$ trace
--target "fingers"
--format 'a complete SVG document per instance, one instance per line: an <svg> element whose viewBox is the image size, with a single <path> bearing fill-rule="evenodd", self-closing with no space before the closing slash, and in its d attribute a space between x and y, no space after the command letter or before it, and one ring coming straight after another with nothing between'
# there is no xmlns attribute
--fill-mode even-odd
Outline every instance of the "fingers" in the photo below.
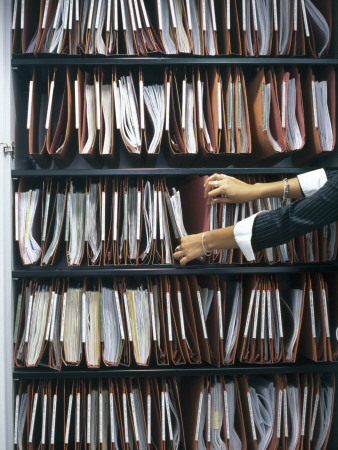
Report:
<svg viewBox="0 0 338 450"><path fill-rule="evenodd" d="M224 188L220 187L216 187L218 188L212 190L207 193L207 197L209 198L216 197L223 194Z"/></svg>
<svg viewBox="0 0 338 450"><path fill-rule="evenodd" d="M182 251L177 251L177 252L175 251L174 255L173 255L175 259L180 260L184 257L184 252Z"/></svg>
<svg viewBox="0 0 338 450"><path fill-rule="evenodd" d="M213 204L223 203L227 203L229 204L234 202L227 197L222 196L220 197L219 197L208 199L208 204L215 205Z"/></svg>
<svg viewBox="0 0 338 450"><path fill-rule="evenodd" d="M185 266L187 262L188 262L191 260L187 257L185 257L180 260L180 265Z"/></svg>
<svg viewBox="0 0 338 450"><path fill-rule="evenodd" d="M225 178L226 176L222 174L218 174L216 173L207 178L206 182L204 183L205 187L206 185L209 181L213 181L217 180L219 181Z"/></svg>

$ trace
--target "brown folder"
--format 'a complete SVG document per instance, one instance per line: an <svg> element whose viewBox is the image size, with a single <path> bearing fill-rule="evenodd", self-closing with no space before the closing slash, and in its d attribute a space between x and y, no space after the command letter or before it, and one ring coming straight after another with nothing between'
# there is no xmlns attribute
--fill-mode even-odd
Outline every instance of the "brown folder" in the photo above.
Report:
<svg viewBox="0 0 338 450"><path fill-rule="evenodd" d="M172 276L169 280L171 287L171 302L174 313L180 339L182 349L186 362L190 364L193 363L201 363L201 358L197 333L191 297L188 280L185 276L181 277Z"/></svg>
<svg viewBox="0 0 338 450"><path fill-rule="evenodd" d="M311 15L308 10L307 4L308 3L304 2L304 8L305 9L301 8L300 14L301 13L304 25L304 31L306 52L309 56L316 57L322 57L326 55L330 46L332 30L332 16L333 12L332 7L332 1L323 2L319 0L313 0L312 3L314 8L317 9L319 14L323 16L320 19L321 22L324 19L329 29L329 39L327 44L323 49L323 44L321 36L322 32L319 33L318 30L321 26L313 20ZM305 11L306 17L304 17L304 9Z"/></svg>

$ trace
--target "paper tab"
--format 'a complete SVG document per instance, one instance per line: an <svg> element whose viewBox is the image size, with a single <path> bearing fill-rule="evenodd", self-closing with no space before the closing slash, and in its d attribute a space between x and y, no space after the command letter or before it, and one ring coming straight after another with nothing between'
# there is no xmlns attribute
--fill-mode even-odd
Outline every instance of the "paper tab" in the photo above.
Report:
<svg viewBox="0 0 338 450"><path fill-rule="evenodd" d="M207 412L207 441L208 443L211 442L211 394L208 394Z"/></svg>
<svg viewBox="0 0 338 450"><path fill-rule="evenodd" d="M227 390L224 390L224 400L225 418L226 428L227 440L230 440L230 427L229 416L229 412L228 397Z"/></svg>
<svg viewBox="0 0 338 450"><path fill-rule="evenodd" d="M73 15L73 0L70 0L69 5L69 16L68 29L70 30L72 29Z"/></svg>
<svg viewBox="0 0 338 450"><path fill-rule="evenodd" d="M163 204L162 193L159 189L158 194L158 205L159 223L159 228L160 240L163 240L164 238L164 234L163 213Z"/></svg>
<svg viewBox="0 0 338 450"><path fill-rule="evenodd" d="M165 396L166 410L168 422L169 432L169 437L170 441L173 441L173 434L171 416L170 411L169 400L169 396L168 392L165 392Z"/></svg>
<svg viewBox="0 0 338 450"><path fill-rule="evenodd" d="M304 388L303 402L302 411L301 431L301 436L305 436L306 415L307 404L308 392L308 388L306 385Z"/></svg>
<svg viewBox="0 0 338 450"><path fill-rule="evenodd" d="M186 8L187 14L188 26L189 30L192 30L192 24L191 9L190 0L186 0Z"/></svg>
<svg viewBox="0 0 338 450"><path fill-rule="evenodd" d="M78 87L78 80L75 80L74 83L74 91L75 97L74 95L75 105L75 128L78 129L79 129L79 106Z"/></svg>
<svg viewBox="0 0 338 450"><path fill-rule="evenodd" d="M87 396L87 430L86 443L89 444L90 444L91 436L91 396L90 392Z"/></svg>
<svg viewBox="0 0 338 450"><path fill-rule="evenodd" d="M101 241L105 242L105 221L106 223L105 216L106 209L105 205L106 203L105 201L106 197L105 196L105 192L102 192L101 198L102 198L101 204L102 202L101 209Z"/></svg>
<svg viewBox="0 0 338 450"><path fill-rule="evenodd" d="M256 295L255 311L254 316L253 335L253 339L256 339L257 334L258 320L259 309L260 299L260 292L258 289Z"/></svg>
<svg viewBox="0 0 338 450"><path fill-rule="evenodd" d="M63 2L59 1L57 6L56 13L54 18L53 29L55 30L58 24L61 11L61 5L63 5Z"/></svg>
<svg viewBox="0 0 338 450"><path fill-rule="evenodd" d="M276 295L277 314L278 318L279 332L281 338L283 338L283 328L281 312L280 296L279 289L276 289L275 293Z"/></svg>
<svg viewBox="0 0 338 450"><path fill-rule="evenodd" d="M78 23L79 19L79 0L75 0L75 19Z"/></svg>
<svg viewBox="0 0 338 450"><path fill-rule="evenodd" d="M66 311L67 293L66 294L66 291L63 295L62 313L61 320L60 340L60 342L63 342L64 338L65 319Z"/></svg>
<svg viewBox="0 0 338 450"><path fill-rule="evenodd" d="M203 109L202 90L202 85L201 80L198 80L197 83L198 101L198 115L199 129L203 129Z"/></svg>
<svg viewBox="0 0 338 450"><path fill-rule="evenodd" d="M30 295L29 299L29 303L27 319L26 329L25 342L26 344L28 341L30 328L31 316L32 309L33 295Z"/></svg>
<svg viewBox="0 0 338 450"><path fill-rule="evenodd" d="M195 437L195 441L198 441L199 437L199 430L200 426L201 412L203 400L203 393L204 392L200 393L198 409L197 419L196 426Z"/></svg>
<svg viewBox="0 0 338 450"><path fill-rule="evenodd" d="M18 395L16 396L15 407L15 419L14 432L14 436L13 440L15 445L17 445L18 441L18 424L19 412L20 400L20 396Z"/></svg>
<svg viewBox="0 0 338 450"><path fill-rule="evenodd" d="M249 304L249 307L246 320L245 328L244 333L244 337L246 338L248 334L249 325L253 307L253 304L255 296L255 290L252 290Z"/></svg>
<svg viewBox="0 0 338 450"><path fill-rule="evenodd" d="M58 301L58 296L56 292L54 295L54 297L53 306L51 320L51 324L49 340L52 341L54 340L54 334L56 315L56 309Z"/></svg>
<svg viewBox="0 0 338 450"><path fill-rule="evenodd" d="M281 435L281 425L282 407L282 401L283 391L281 390L279 390L278 399L278 408L277 425L277 438L279 439Z"/></svg>
<svg viewBox="0 0 338 450"><path fill-rule="evenodd" d="M127 295L125 292L123 295L125 310L126 316L127 326L129 341L131 342L133 341L131 329L130 319L128 303Z"/></svg>
<svg viewBox="0 0 338 450"><path fill-rule="evenodd" d="M87 28L90 29L92 28L93 10L94 6L94 0L91 0L89 12L88 19L88 24Z"/></svg>
<svg viewBox="0 0 338 450"><path fill-rule="evenodd" d="M65 234L65 241L68 242L69 236L69 223L70 209L71 199L71 195L70 191L67 195L67 199L66 214Z"/></svg>
<svg viewBox="0 0 338 450"><path fill-rule="evenodd" d="M15 241L18 241L19 239L19 205L18 207L19 193L17 192L15 192Z"/></svg>
<svg viewBox="0 0 338 450"><path fill-rule="evenodd" d="M272 320L271 301L271 294L270 290L268 291L267 292L267 305L268 323L268 335L269 339L273 339L272 324Z"/></svg>
<svg viewBox="0 0 338 450"><path fill-rule="evenodd" d="M265 319L266 301L266 291L263 291L262 296L262 304L261 321L261 339L264 340L265 336Z"/></svg>
<svg viewBox="0 0 338 450"><path fill-rule="evenodd" d="M109 397L110 411L110 416L111 434L111 441L112 443L116 443L115 430L114 408L114 398L113 393L110 393Z"/></svg>
<svg viewBox="0 0 338 450"><path fill-rule="evenodd" d="M325 289L323 289L322 292L323 306L324 310L324 314L326 333L326 337L329 338L330 338L330 331L328 317L327 298Z"/></svg>
<svg viewBox="0 0 338 450"><path fill-rule="evenodd" d="M121 337L122 340L125 340L125 334L122 320L122 316L120 304L119 298L118 291L114 290L116 304L118 319L119 325Z"/></svg>
<svg viewBox="0 0 338 450"><path fill-rule="evenodd" d="M164 392L161 392L161 416L162 434L162 441L166 441L165 430L166 432L165 425L165 396Z"/></svg>
<svg viewBox="0 0 338 450"><path fill-rule="evenodd" d="M204 313L202 303L201 297L200 290L197 290L197 295L199 308L202 325L203 331L204 339L208 339L206 326L205 321Z"/></svg>
<svg viewBox="0 0 338 450"><path fill-rule="evenodd" d="M138 191L137 194L137 231L136 236L137 240L140 240L141 238L141 191Z"/></svg>
<svg viewBox="0 0 338 450"><path fill-rule="evenodd" d="M284 437L288 437L288 422L287 399L287 392L285 388L283 391L283 401L284 419Z"/></svg>
<svg viewBox="0 0 338 450"><path fill-rule="evenodd" d="M242 0L242 27L243 31L246 31L246 0Z"/></svg>
<svg viewBox="0 0 338 450"><path fill-rule="evenodd" d="M181 293L179 290L177 293L179 309L180 320L182 337L183 340L186 340L186 336L184 318L183 313L182 298Z"/></svg>
<svg viewBox="0 0 338 450"><path fill-rule="evenodd" d="M140 99L140 115L141 129L145 129L145 117L144 98L144 84L142 80L141 79L139 83Z"/></svg>
<svg viewBox="0 0 338 450"><path fill-rule="evenodd" d="M150 445L151 445L151 397L149 394L147 397L147 444Z"/></svg>
<svg viewBox="0 0 338 450"><path fill-rule="evenodd" d="M317 128L318 128L318 114L317 107L316 90L316 86L314 81L312 81L312 99L313 109L314 123L314 127Z"/></svg>
<svg viewBox="0 0 338 450"><path fill-rule="evenodd" d="M56 417L57 399L57 395L55 395L53 396L52 417L51 436L51 445L54 445L55 443L55 433Z"/></svg>
<svg viewBox="0 0 338 450"><path fill-rule="evenodd" d="M24 28L25 9L25 0L21 0L21 9L20 26L21 30L25 29Z"/></svg>
<svg viewBox="0 0 338 450"><path fill-rule="evenodd" d="M114 0L114 30L117 31L118 31L119 27L118 29L118 0Z"/></svg>
<svg viewBox="0 0 338 450"><path fill-rule="evenodd" d="M305 3L305 0L301 0L301 4L303 17L304 23L305 33L306 37L310 37L309 27L307 15Z"/></svg>
<svg viewBox="0 0 338 450"><path fill-rule="evenodd" d="M166 87L166 123L165 127L166 131L169 131L169 124L170 106L170 87L171 83L169 82L167 82Z"/></svg>
<svg viewBox="0 0 338 450"><path fill-rule="evenodd" d="M273 0L273 9L274 13L273 11L274 21L274 30L277 31L278 31L278 24L277 7L277 0Z"/></svg>
<svg viewBox="0 0 338 450"><path fill-rule="evenodd" d="M297 31L298 23L298 0L296 1L294 1L294 31Z"/></svg>
<svg viewBox="0 0 338 450"><path fill-rule="evenodd" d="M186 126L186 109L187 95L186 97L187 91L187 85L186 80L183 80L182 83L182 115L181 119L182 125L182 129L184 130Z"/></svg>
<svg viewBox="0 0 338 450"><path fill-rule="evenodd" d="M47 192L46 195L46 202L44 211L43 224L43 230L41 240L44 242L46 238L47 225L48 219L48 215L50 200L50 192Z"/></svg>
<svg viewBox="0 0 338 450"><path fill-rule="evenodd" d="M145 20L146 28L150 28L150 24L146 8L145 7L144 0L140 0L143 16L144 20Z"/></svg>
<svg viewBox="0 0 338 450"><path fill-rule="evenodd" d="M233 102L233 83L231 82L229 82L228 87L228 120L227 129L230 130L231 130L232 126L232 120L233 112L232 114Z"/></svg>
<svg viewBox="0 0 338 450"><path fill-rule="evenodd" d="M132 393L130 393L130 399L132 411L133 420L134 424L135 437L137 442L139 442L140 441L138 427L136 415L136 412L134 398L134 394Z"/></svg>
<svg viewBox="0 0 338 450"><path fill-rule="evenodd" d="M152 324L152 331L153 341L157 341L157 335L156 326L155 315L154 302L153 293L151 292L149 293L150 303L151 316Z"/></svg>
<svg viewBox="0 0 338 450"><path fill-rule="evenodd" d="M127 400L126 395L127 394L123 393L123 413L124 423L125 441L127 443L129 443L129 429L128 425L127 406Z"/></svg>
<svg viewBox="0 0 338 450"><path fill-rule="evenodd" d="M217 31L216 21L215 8L214 4L214 0L210 0L211 15L212 19L212 23L213 31Z"/></svg>
<svg viewBox="0 0 338 450"><path fill-rule="evenodd" d="M254 419L253 415L252 404L250 392L247 392L247 396L249 409L251 425L253 437L253 441L254 439L256 441L257 439L255 427Z"/></svg>
<svg viewBox="0 0 338 450"><path fill-rule="evenodd" d="M107 4L106 21L106 32L108 33L110 32L111 16L111 4L112 0L108 0Z"/></svg>
<svg viewBox="0 0 338 450"><path fill-rule="evenodd" d="M129 6L130 19L131 21L133 33L137 31L135 18L134 11L132 3L132 0L128 0Z"/></svg>
<svg viewBox="0 0 338 450"><path fill-rule="evenodd" d="M116 241L117 241L117 228L118 210L118 193L116 192L114 192L114 207L113 226L113 240Z"/></svg>
<svg viewBox="0 0 338 450"><path fill-rule="evenodd" d="M202 0L202 30L205 31L206 31L206 1L209 1L207 0Z"/></svg>
<svg viewBox="0 0 338 450"><path fill-rule="evenodd" d="M45 336L45 340L48 340L50 336L50 331L52 314L53 310L54 298L55 298L54 293L55 295L54 290L51 295L50 305L49 308L48 315L46 332Z"/></svg>
<svg viewBox="0 0 338 450"><path fill-rule="evenodd" d="M100 97L100 85L99 81L96 81L95 84L95 95L96 113L96 118L97 130L100 130L101 128L101 116Z"/></svg>
<svg viewBox="0 0 338 450"><path fill-rule="evenodd" d="M30 129L31 123L32 105L33 89L33 81L31 80L29 84L29 90L28 105L27 122L26 128L29 129Z"/></svg>
<svg viewBox="0 0 338 450"><path fill-rule="evenodd" d="M230 0L227 0L227 13L226 11L227 17L227 30L230 30L231 28L231 17L230 4Z"/></svg>
<svg viewBox="0 0 338 450"><path fill-rule="evenodd" d="M176 18L175 11L173 3L173 0L169 0L170 12L171 14L173 27L176 29L177 27L177 23Z"/></svg>
<svg viewBox="0 0 338 450"><path fill-rule="evenodd" d="M258 31L257 13L256 6L256 0L252 0L252 10L254 25L254 30L257 31Z"/></svg>
<svg viewBox="0 0 338 450"><path fill-rule="evenodd" d="M311 424L310 437L310 441L314 440L313 439L314 432L316 420L317 413L318 409L319 399L319 394L317 393L315 398L315 402L313 412Z"/></svg>
<svg viewBox="0 0 338 450"><path fill-rule="evenodd" d="M223 327L223 323L222 306L222 299L221 292L219 289L217 292L218 311L219 330L219 337L220 339L224 339Z"/></svg>
<svg viewBox="0 0 338 450"><path fill-rule="evenodd" d="M238 81L238 86L237 105L237 127L240 131L241 127L242 112L241 108L242 106L241 102L242 96L242 90L241 83L242 82Z"/></svg>
<svg viewBox="0 0 338 450"><path fill-rule="evenodd" d="M87 318L87 308L86 295L84 292L82 295L82 336L82 343L85 343L86 339Z"/></svg>
<svg viewBox="0 0 338 450"><path fill-rule="evenodd" d="M31 423L30 425L29 438L28 442L31 443L32 443L33 439L33 435L35 422L37 405L38 397L38 393L35 393L34 396L33 406L32 413Z"/></svg>
<svg viewBox="0 0 338 450"><path fill-rule="evenodd" d="M157 219L158 213L157 215L158 210L157 205L158 204L157 201L158 199L157 192L158 191L154 190L153 195L154 216L153 223L153 240L155 240L156 242L157 236Z"/></svg>
<svg viewBox="0 0 338 450"><path fill-rule="evenodd" d="M46 25L47 13L49 4L49 0L46 0L44 10L42 24L42 29L44 29ZM15 0L15 8L17 5L17 0Z"/></svg>
<svg viewBox="0 0 338 450"><path fill-rule="evenodd" d="M15 0L14 5L13 12L12 25L12 29L13 31L16 27L17 10L18 4L18 0Z"/></svg>
<svg viewBox="0 0 338 450"><path fill-rule="evenodd" d="M99 395L99 440L100 444L103 444L103 396L101 392Z"/></svg>
<svg viewBox="0 0 338 450"><path fill-rule="evenodd" d="M220 131L223 127L222 116L222 86L220 82L218 82L217 85L217 96L218 114L218 128Z"/></svg>
<svg viewBox="0 0 338 450"><path fill-rule="evenodd" d="M286 124L286 83L284 80L282 83L282 103L281 107L282 117L282 128L284 128L285 130Z"/></svg>
<svg viewBox="0 0 338 450"><path fill-rule="evenodd" d="M171 313L170 294L169 292L166 292L166 297L167 315L168 334L169 338L168 336L169 341L171 341L173 340L172 333L172 326Z"/></svg>
<svg viewBox="0 0 338 450"><path fill-rule="evenodd" d="M158 17L159 26L159 30L163 31L162 30L163 28L162 21L162 3L161 5L162 0L157 0Z"/></svg>
<svg viewBox="0 0 338 450"><path fill-rule="evenodd" d="M76 442L79 443L80 441L80 406L81 398L80 393L77 393L76 398Z"/></svg>
<svg viewBox="0 0 338 450"><path fill-rule="evenodd" d="M95 27L96 31L99 27L99 24L101 12L102 4L102 0L98 0L98 4L96 16Z"/></svg>
<svg viewBox="0 0 338 450"><path fill-rule="evenodd" d="M116 128L119 129L121 128L121 115L120 117L121 111L121 104L119 88L118 87L116 81L114 81L113 84L114 98L115 110Z"/></svg>
<svg viewBox="0 0 338 450"><path fill-rule="evenodd" d="M315 338L316 338L316 333L315 320L314 305L313 292L311 288L309 291L310 313L311 313L311 319L312 337Z"/></svg>

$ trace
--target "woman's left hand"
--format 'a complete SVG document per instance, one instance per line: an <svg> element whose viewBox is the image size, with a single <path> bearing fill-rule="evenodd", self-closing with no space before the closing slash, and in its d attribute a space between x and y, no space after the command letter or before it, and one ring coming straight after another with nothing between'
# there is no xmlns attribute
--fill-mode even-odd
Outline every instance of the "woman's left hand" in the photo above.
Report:
<svg viewBox="0 0 338 450"><path fill-rule="evenodd" d="M204 255L201 242L202 233L198 233L200 234L195 234L186 236L181 238L181 242L179 246L175 248L174 258L179 261L182 266L186 265L186 263L190 261L198 258Z"/></svg>

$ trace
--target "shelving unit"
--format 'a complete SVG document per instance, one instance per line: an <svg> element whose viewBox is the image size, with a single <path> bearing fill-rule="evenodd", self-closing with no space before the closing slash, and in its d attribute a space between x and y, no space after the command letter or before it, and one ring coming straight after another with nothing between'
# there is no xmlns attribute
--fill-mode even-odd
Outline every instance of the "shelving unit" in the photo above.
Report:
<svg viewBox="0 0 338 450"><path fill-rule="evenodd" d="M15 139L17 144L16 153L20 156L14 160L15 167L10 173L15 187L18 178L68 177L141 176L183 177L189 175L209 175L216 172L231 175L263 175L267 176L296 175L318 167L338 169L338 147L330 154L320 156L304 165L295 164L292 154L283 161L274 162L270 167L266 161L248 167L246 159L220 159L221 168L212 160L207 161L199 159L191 163L192 167L178 167L174 162L169 165L166 159L161 156L151 167L144 158L135 163L124 156L116 168L106 168L94 169L85 162L77 164L78 156L70 168L62 169L55 167L48 169L41 169L29 158L25 159L24 155L28 156L28 149L24 146L20 128L17 126ZM20 77L27 77L33 67L66 66L141 66L198 65L202 66L219 65L237 65L253 68L264 65L296 65L306 67L310 65L318 67L332 65L338 68L338 14L336 2L334 2L334 29L330 58L282 57L275 58L263 57L252 58L238 57L226 57L166 56L140 57L116 56L109 57L87 56L44 56L40 57L13 56L11 62L15 90L20 84ZM213 264L206 266L193 264L183 267L178 265L116 266L90 266L70 267L60 264L54 267L22 266L14 251L14 259L12 278L14 285L21 282L22 278L37 278L66 277L71 278L128 276L133 277L171 275L231 275L254 274L294 274L306 272L338 272L338 262L315 264L278 264L269 266L260 264L227 265ZM331 435L328 448L333 450L338 448L338 437L335 432L334 425L338 419L338 363L317 363L304 361L294 364L254 365L236 365L217 368L209 366L167 366L142 368L133 366L129 368L113 367L102 369L85 369L81 366L63 368L61 372L41 367L33 369L17 368L13 369L13 380L49 378L70 378L174 376L221 375L248 374L253 375L316 372L314 373L332 372L336 373L336 386L335 407ZM17 111L17 118L23 117L24 111Z"/></svg>

